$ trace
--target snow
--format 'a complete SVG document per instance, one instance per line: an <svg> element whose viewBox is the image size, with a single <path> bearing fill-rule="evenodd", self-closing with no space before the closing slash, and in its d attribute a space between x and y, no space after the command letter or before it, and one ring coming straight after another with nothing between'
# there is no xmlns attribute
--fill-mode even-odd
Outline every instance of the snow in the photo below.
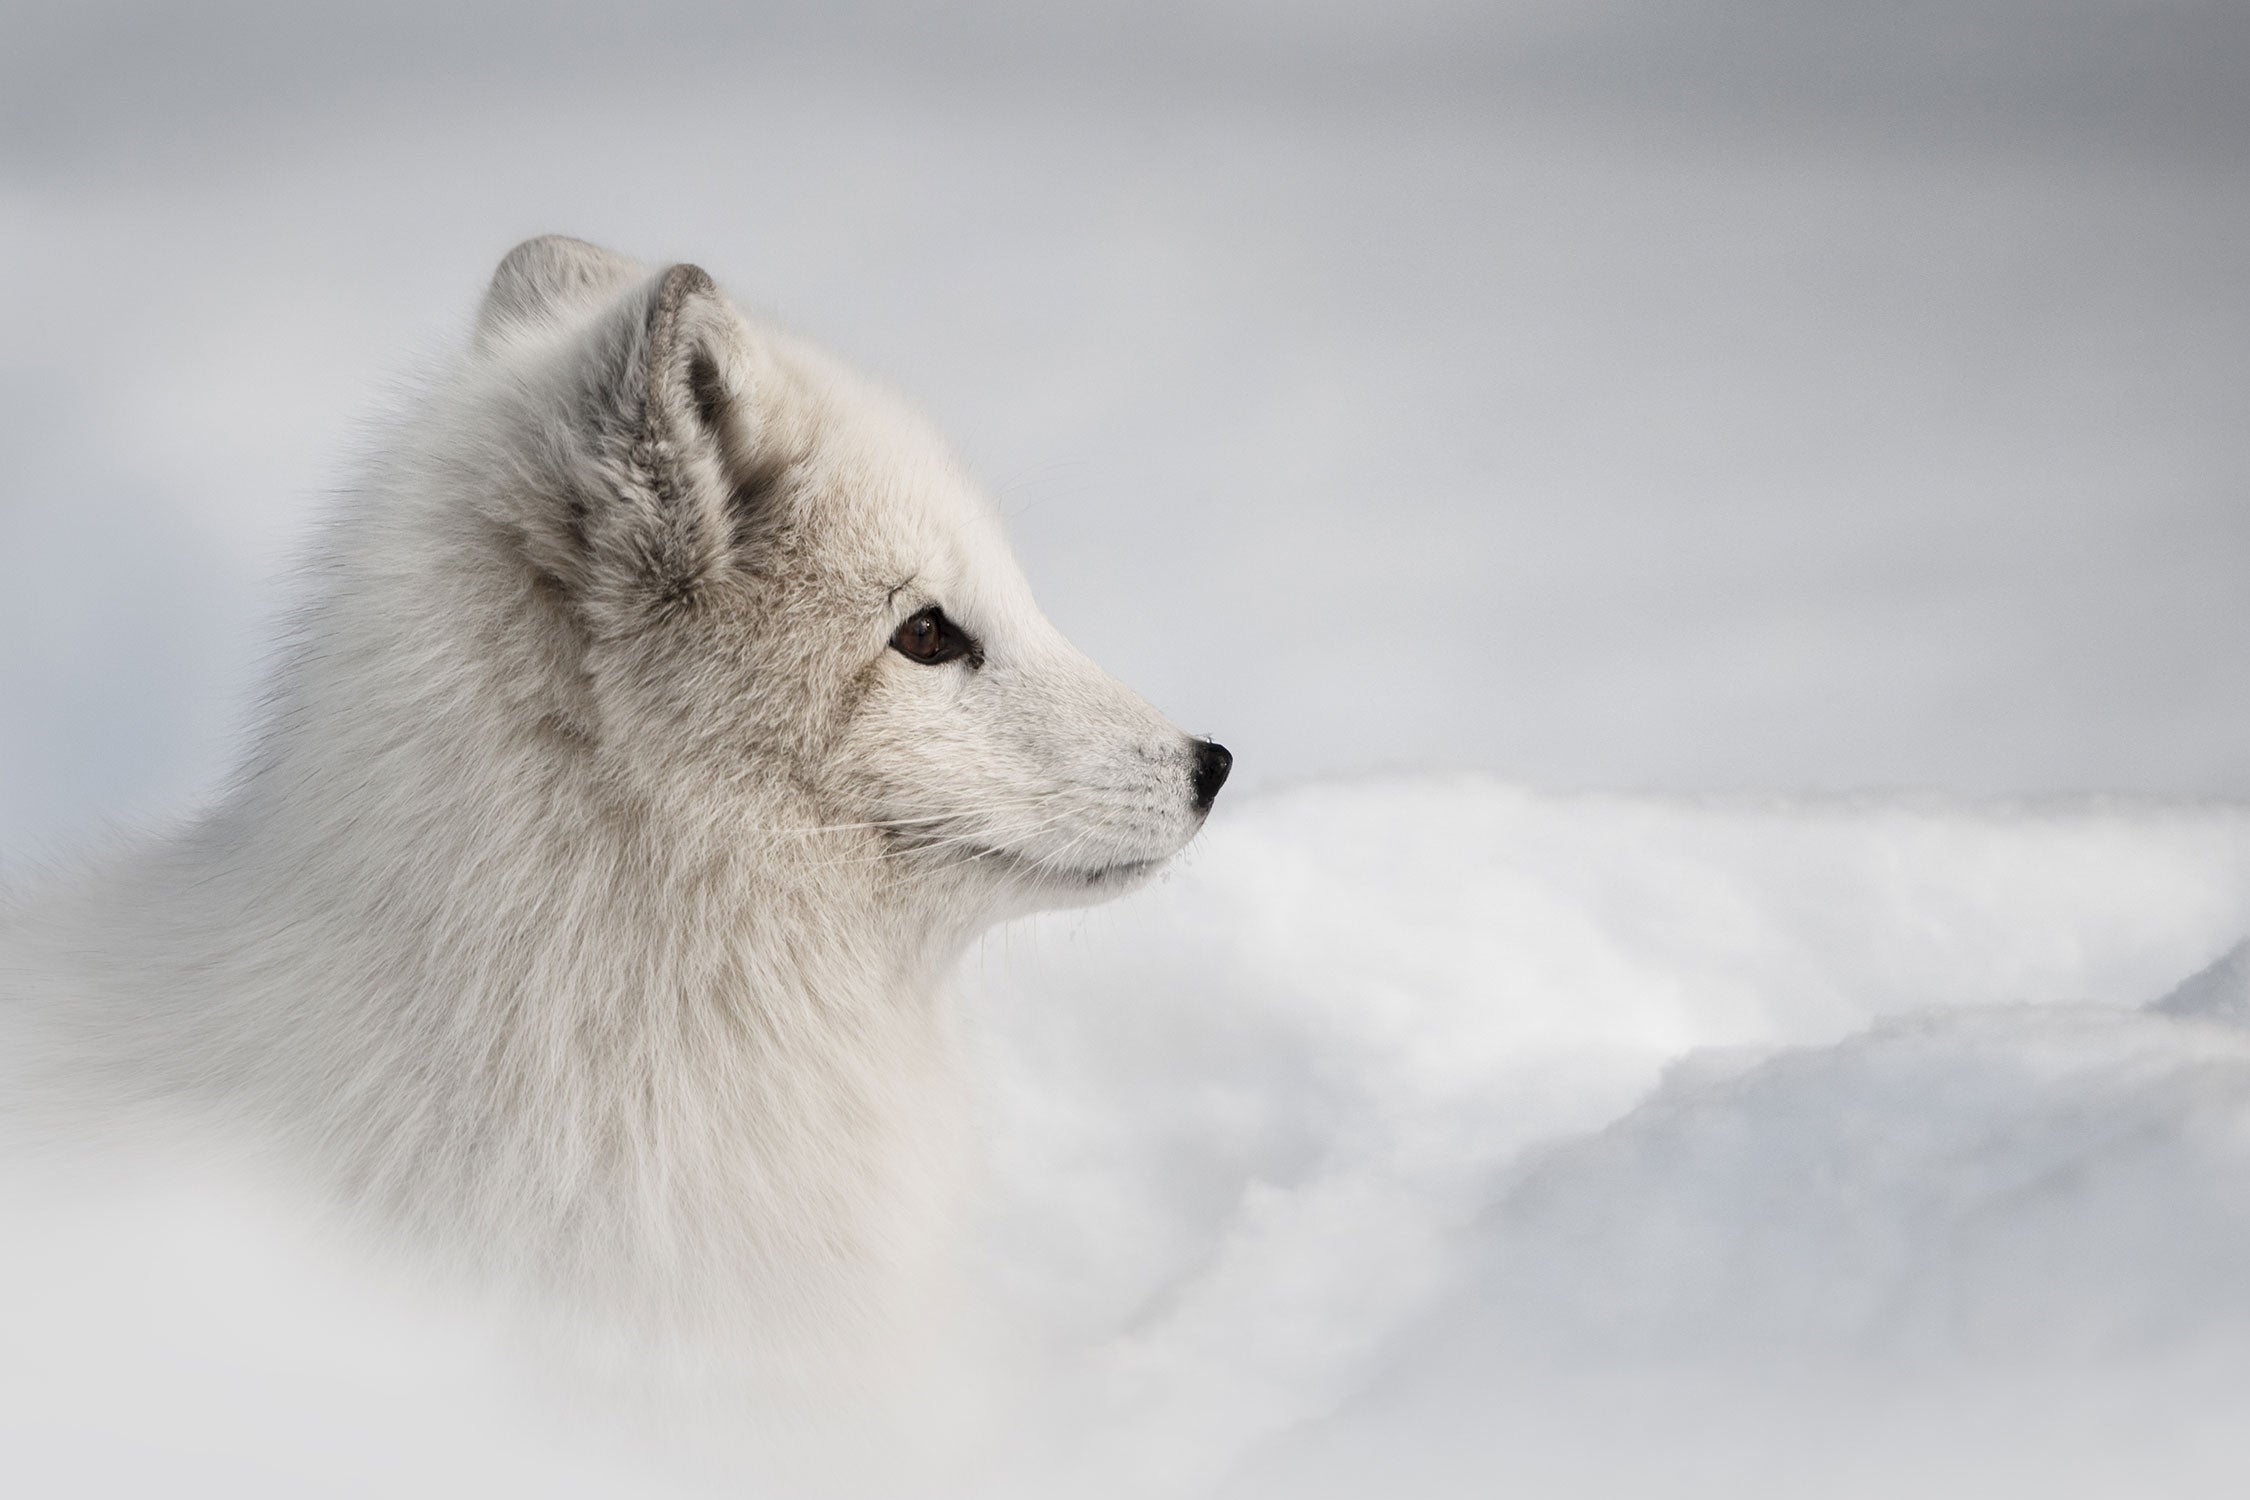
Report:
<svg viewBox="0 0 2250 1500"><path fill-rule="evenodd" d="M2078 1443L2185 1478L2210 1472L2250 1359L2250 1034L2160 994L2233 943L2250 912L2250 809L2084 800L2017 806L1888 799L1810 802L1551 796L1460 778L1309 786L1234 808L1187 870L1142 901L1010 939L990 974L1007 1212L994 1256L1017 1301L1095 1385L1104 1467L1160 1489L1220 1483L1244 1494L1490 1493L1514 1480L1541 1494L1836 1484L1858 1473L1927 1487L1974 1472L2040 1472L2051 1486L2110 1472L2017 1439L2087 1405L2106 1415ZM1655 1404L1644 1441L1620 1443L1618 1412ZM2189 992L2242 969L2238 948Z"/></svg>
<svg viewBox="0 0 2250 1500"><path fill-rule="evenodd" d="M1263 1495L1972 1492L2035 1482L2056 1493L2171 1492L2250 1477L2233 1430L2250 1375L2250 1038L2241 1005L2250 899L2250 806L2085 799L2014 805L1924 799L1704 800L1536 793L1477 777L1310 783L1229 804L1179 870L1126 902L1001 930L964 971L991 1160L970 1278L984 1411L929 1492ZM289 1203L216 1158L87 1172L15 1165L0 1186L0 1444L49 1492L347 1492L709 1493L717 1482L622 1419L595 1419L490 1331L433 1310L320 1243Z"/></svg>

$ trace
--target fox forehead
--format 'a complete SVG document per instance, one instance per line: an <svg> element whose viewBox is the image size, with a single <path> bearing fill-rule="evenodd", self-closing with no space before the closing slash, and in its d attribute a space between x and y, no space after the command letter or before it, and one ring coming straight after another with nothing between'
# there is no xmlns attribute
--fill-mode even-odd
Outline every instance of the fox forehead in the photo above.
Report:
<svg viewBox="0 0 2250 1500"><path fill-rule="evenodd" d="M986 628L1008 628L1036 615L1030 587L1009 545L997 509L946 452L919 451L914 443L890 447L847 428L815 437L817 447L838 447L800 501L813 550L880 585L879 605L904 612L936 603L963 620L973 617Z"/></svg>

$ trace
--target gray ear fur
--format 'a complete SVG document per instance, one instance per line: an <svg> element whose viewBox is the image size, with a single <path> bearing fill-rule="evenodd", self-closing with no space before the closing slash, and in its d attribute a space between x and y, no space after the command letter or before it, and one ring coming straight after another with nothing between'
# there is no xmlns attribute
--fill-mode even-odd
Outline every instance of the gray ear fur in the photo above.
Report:
<svg viewBox="0 0 2250 1500"><path fill-rule="evenodd" d="M737 368L740 322L708 274L693 264L676 264L658 277L648 315L642 382L642 424L633 459L651 487L658 512L654 519L668 543L662 550L668 575L658 580L664 602L683 602L728 558L737 528L730 514L742 476L743 420L739 397L742 372Z"/></svg>
<svg viewBox="0 0 2250 1500"><path fill-rule="evenodd" d="M773 374L739 315L702 268L680 263L631 288L592 318L563 354L559 412L572 458L544 504L546 524L533 526L533 565L558 580L624 603L639 599L670 608L691 604L707 584L735 563L767 516L770 493L788 461L772 416Z"/></svg>
<svg viewBox="0 0 2250 1500"><path fill-rule="evenodd" d="M486 346L510 327L565 320L609 298L644 269L627 258L584 241L561 235L546 235L523 241L500 262L479 310L476 335L479 346Z"/></svg>

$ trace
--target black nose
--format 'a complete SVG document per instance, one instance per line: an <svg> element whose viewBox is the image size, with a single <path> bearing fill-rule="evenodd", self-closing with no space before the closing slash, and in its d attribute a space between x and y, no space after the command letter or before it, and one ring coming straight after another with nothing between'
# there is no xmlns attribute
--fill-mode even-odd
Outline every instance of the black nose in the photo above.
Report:
<svg viewBox="0 0 2250 1500"><path fill-rule="evenodd" d="M1206 740L1197 745L1193 787L1197 809L1208 811L1231 771L1232 754L1222 745Z"/></svg>

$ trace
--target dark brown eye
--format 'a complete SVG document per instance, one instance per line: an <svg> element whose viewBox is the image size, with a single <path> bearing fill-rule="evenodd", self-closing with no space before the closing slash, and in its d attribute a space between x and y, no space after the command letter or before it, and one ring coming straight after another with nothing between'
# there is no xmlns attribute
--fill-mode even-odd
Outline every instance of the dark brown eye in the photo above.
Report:
<svg viewBox="0 0 2250 1500"><path fill-rule="evenodd" d="M900 625L892 639L893 648L916 662L935 665L967 657L973 667L981 664L982 654L978 646L935 605L919 612Z"/></svg>

